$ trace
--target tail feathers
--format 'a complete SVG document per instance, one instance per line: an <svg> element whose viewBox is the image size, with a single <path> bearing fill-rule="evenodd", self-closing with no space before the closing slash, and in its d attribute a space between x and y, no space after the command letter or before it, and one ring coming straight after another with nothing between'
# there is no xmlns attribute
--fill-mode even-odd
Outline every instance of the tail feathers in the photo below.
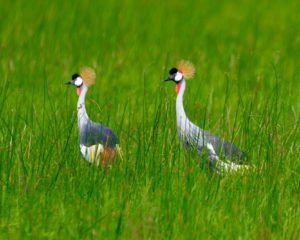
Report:
<svg viewBox="0 0 300 240"><path fill-rule="evenodd" d="M123 153L121 148L118 143L117 145L116 143L115 149L121 161L123 161Z"/></svg>
<svg viewBox="0 0 300 240"><path fill-rule="evenodd" d="M249 165L241 165L230 162L232 163L228 163L224 162L223 161L218 159L216 165L217 172L220 174L224 174L229 173L238 172L242 174L246 173L248 171L252 168L255 168L255 166Z"/></svg>
<svg viewBox="0 0 300 240"><path fill-rule="evenodd" d="M97 144L99 145L94 145L88 148L88 153L86 157L86 161L87 160L91 163L92 163L96 162L97 166L100 164L100 160L101 158L100 154L104 151L103 145L101 144Z"/></svg>

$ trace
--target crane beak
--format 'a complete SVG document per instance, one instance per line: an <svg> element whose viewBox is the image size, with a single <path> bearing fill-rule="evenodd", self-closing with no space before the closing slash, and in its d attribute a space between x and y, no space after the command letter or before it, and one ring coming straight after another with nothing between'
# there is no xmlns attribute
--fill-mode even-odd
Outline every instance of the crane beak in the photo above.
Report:
<svg viewBox="0 0 300 240"><path fill-rule="evenodd" d="M70 84L74 84L74 80L70 80L72 81L65 82L64 84L69 85Z"/></svg>
<svg viewBox="0 0 300 240"><path fill-rule="evenodd" d="M163 80L165 81L170 81L170 80L174 81L176 74L176 73L171 75L167 78Z"/></svg>
<svg viewBox="0 0 300 240"><path fill-rule="evenodd" d="M168 81L173 80L170 75L169 77L163 80L164 81Z"/></svg>

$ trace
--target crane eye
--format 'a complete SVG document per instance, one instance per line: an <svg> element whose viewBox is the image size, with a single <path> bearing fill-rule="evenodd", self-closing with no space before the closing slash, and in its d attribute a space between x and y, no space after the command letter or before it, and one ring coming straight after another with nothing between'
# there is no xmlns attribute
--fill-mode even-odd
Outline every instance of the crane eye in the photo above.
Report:
<svg viewBox="0 0 300 240"><path fill-rule="evenodd" d="M175 77L175 81L177 82L181 80L183 76L182 73L178 72L177 73Z"/></svg>
<svg viewBox="0 0 300 240"><path fill-rule="evenodd" d="M83 81L81 77L77 77L75 81L75 85L78 87L80 87L82 85Z"/></svg>

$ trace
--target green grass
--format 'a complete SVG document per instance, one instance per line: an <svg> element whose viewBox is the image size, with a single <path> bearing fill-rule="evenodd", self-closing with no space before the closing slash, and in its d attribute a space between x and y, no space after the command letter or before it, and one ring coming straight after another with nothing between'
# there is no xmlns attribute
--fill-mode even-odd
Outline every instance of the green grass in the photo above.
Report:
<svg viewBox="0 0 300 240"><path fill-rule="evenodd" d="M300 87L300 48L299 1L196 1L148 1L144 0L112 1L17 1L0 1L0 238L5 239L134 239L299 239L300 213L300 149L299 145ZM187 115L194 123L219 136L232 142L247 153L257 169L246 173L221 176L209 174L199 167L199 162L179 147L176 126L175 102L176 96L174 84L161 82L168 72L182 58L194 62L197 71L195 78L188 81L184 101ZM76 111L76 88L63 85L81 66L93 66L97 72L96 84L89 89L86 105L90 119L110 126L119 136L125 157L122 164L105 173L95 166L89 165L79 156Z"/></svg>

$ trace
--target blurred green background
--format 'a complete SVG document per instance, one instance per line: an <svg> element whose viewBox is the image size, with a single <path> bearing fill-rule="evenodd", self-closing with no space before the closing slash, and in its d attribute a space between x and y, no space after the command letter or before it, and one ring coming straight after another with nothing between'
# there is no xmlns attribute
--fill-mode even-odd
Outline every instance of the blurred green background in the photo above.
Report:
<svg viewBox="0 0 300 240"><path fill-rule="evenodd" d="M0 1L0 191L0 237L4 239L25 238L70 238L113 239L117 238L234 239L299 239L300 212L299 203L300 175L299 122L300 101L299 97L300 49L299 1L147 1L143 0L111 1ZM188 81L184 101L186 112L191 121L211 132L234 143L248 154L256 169L248 173L223 176L208 173L200 168L198 161L180 147L176 134L175 85L161 82L168 75L168 71L181 59L188 59L196 65L196 76ZM76 89L63 85L83 66L92 66L97 72L96 84L89 89L86 100L86 107L91 120L110 126L119 136L125 156L124 162L105 173L95 166L86 164L79 154L76 121Z"/></svg>

